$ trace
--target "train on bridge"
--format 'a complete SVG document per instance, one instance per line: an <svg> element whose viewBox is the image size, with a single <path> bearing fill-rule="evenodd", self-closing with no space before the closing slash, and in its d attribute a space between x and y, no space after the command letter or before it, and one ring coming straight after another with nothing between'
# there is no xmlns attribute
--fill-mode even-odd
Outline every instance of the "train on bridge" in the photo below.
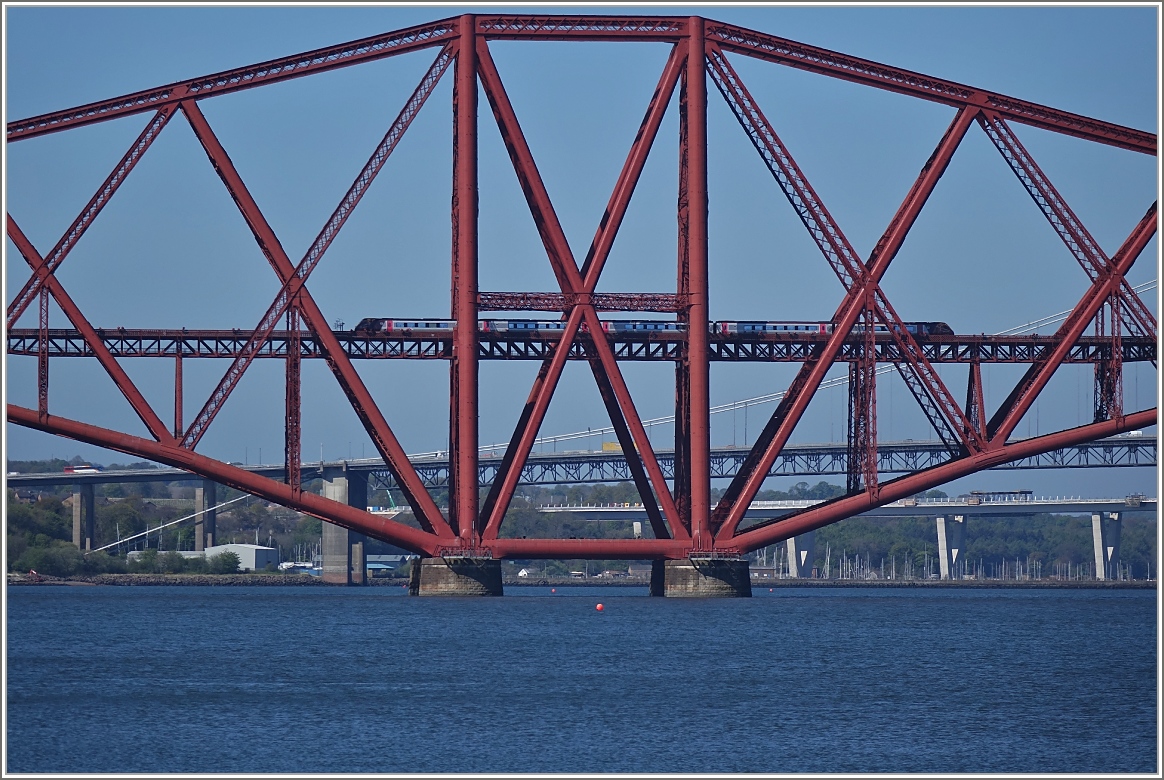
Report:
<svg viewBox="0 0 1164 780"><path fill-rule="evenodd" d="M398 335L451 336L456 326L456 320L407 320L383 318L365 318L358 323L353 331L357 336ZM742 334L795 333L831 334L834 330L833 322L763 321L715 321L708 323L708 333L730 335ZM658 335L663 337L685 333L687 323L676 321L650 320L601 320L601 326L604 333ZM482 333L553 333L563 331L567 325L564 320L494 320L478 320L478 331ZM904 322L904 329L915 337L927 337L933 335L954 335L954 331L945 322ZM890 329L882 323L876 323L873 332L888 334ZM853 333L864 333L864 325L859 323L852 328ZM589 327L583 321L578 328L586 333Z"/></svg>

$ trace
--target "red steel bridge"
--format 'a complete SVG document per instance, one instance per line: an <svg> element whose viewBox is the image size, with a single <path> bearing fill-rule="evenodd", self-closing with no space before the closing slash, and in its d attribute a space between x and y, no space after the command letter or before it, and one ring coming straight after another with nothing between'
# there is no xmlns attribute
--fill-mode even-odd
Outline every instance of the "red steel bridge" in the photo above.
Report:
<svg viewBox="0 0 1164 780"><path fill-rule="evenodd" d="M36 248L9 214L7 233L32 273L7 307L8 352L38 357L38 408L7 405L9 422L167 464L428 556L666 559L740 555L982 470L1021 461L1156 424L1157 409L1124 410L1123 363L1156 361L1157 320L1124 278L1156 231L1157 205L1150 204L1134 229L1110 255L1101 248L1015 135L1016 124L1155 156L1156 135L700 17L465 15L8 123L9 144L140 113L146 127L55 246ZM282 286L259 323L247 330L168 331L100 328L87 320L55 273L172 118L187 121ZM1064 243L1063 273L1078 264L1091 283L1053 336L924 335L903 321L880 282L966 135L983 131ZM289 257L199 106L202 100L420 50L435 52L432 64L303 258ZM452 78L453 145L451 304L446 333L376 334L332 330L306 282L442 77ZM490 52L490 41L656 42L670 52L589 249L580 260L572 252ZM868 257L857 254L731 63L743 56L951 107L957 112ZM707 112L710 83L726 102L845 291L821 332L780 334L723 333L708 327ZM417 528L303 491L300 467L262 474L200 454L198 444L255 359L278 359L285 363L285 463L301 464L301 361L325 360L421 527ZM499 531L568 360L587 361L621 446L626 472L639 489L654 538L607 540L501 538ZM482 291L478 285L478 83L505 142L559 289L547 292ZM598 293L597 285L666 110L678 91L678 255L673 293ZM740 529L747 509L776 463L793 451L791 436L831 367L848 366L847 495L758 527ZM450 456L441 476L450 496L447 515L437 504L357 370L355 360L383 358L447 359L450 373ZM710 365L717 361L793 362L800 368L752 448L733 461L730 486L713 505L709 402ZM142 437L49 413L49 361L71 357L97 360L150 432ZM937 451L898 478L882 481L887 453L878 453L875 374L878 363L894 365L938 437ZM479 360L540 360L541 366L504 455L483 471L478 442ZM1095 421L1075 428L1018 440L1015 428L1064 362L1094 365ZM669 361L675 365L675 439L673 452L655 452L619 368L627 360ZM121 364L126 357L172 360L175 366L175 412L172 426L146 399ZM229 357L231 364L192 422L182 420L182 361ZM534 312L563 324L552 334L494 333L477 326L491 311ZM680 326L667 333L606 333L598 312L665 312ZM1025 372L993 413L984 407L981 363L1024 363ZM969 364L967 387L950 389L933 366L951 362ZM72 324L72 329L48 329L50 296ZM13 328L33 305L40 306L38 328Z"/></svg>

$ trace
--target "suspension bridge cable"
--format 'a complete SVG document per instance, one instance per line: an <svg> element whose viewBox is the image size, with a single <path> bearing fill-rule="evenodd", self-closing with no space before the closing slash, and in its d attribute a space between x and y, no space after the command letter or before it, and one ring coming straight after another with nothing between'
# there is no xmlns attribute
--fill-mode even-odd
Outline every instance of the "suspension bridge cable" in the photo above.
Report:
<svg viewBox="0 0 1164 780"><path fill-rule="evenodd" d="M122 538L113 543L95 549L90 552L96 552L105 550L111 547L118 546L154 532L158 532L165 528L185 521L206 513L251 497L250 495L243 495L236 498L217 505L153 528L148 528L144 531L129 537Z"/></svg>

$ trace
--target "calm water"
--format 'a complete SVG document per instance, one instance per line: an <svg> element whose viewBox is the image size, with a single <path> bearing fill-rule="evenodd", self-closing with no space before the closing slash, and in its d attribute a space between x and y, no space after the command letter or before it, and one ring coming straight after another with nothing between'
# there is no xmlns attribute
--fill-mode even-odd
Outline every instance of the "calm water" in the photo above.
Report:
<svg viewBox="0 0 1164 780"><path fill-rule="evenodd" d="M13 587L7 590L7 772L867 772L1156 772L1156 592L791 589L740 600L650 599L643 588L510 588L503 599L417 599L396 588Z"/></svg>

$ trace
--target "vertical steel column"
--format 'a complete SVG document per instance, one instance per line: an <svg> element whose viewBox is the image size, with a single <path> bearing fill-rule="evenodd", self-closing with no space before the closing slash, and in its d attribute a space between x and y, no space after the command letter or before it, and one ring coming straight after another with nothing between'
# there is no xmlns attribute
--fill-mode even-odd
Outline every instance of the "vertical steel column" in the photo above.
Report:
<svg viewBox="0 0 1164 780"><path fill-rule="evenodd" d="M41 420L46 421L48 414L48 381L49 377L48 334L49 309L48 302L48 289L42 287L39 297L38 368L38 412Z"/></svg>
<svg viewBox="0 0 1164 780"><path fill-rule="evenodd" d="M675 366L676 381L675 388L673 495L678 516L688 532L691 533L690 490L690 407L689 366L690 344L685 342ZM684 331L690 335L691 329L688 321L689 279L689 238L688 161L688 107L687 73L685 68L680 74L679 101L679 167L677 213L677 235L678 259L676 293L682 304L676 318L684 325Z"/></svg>
<svg viewBox="0 0 1164 780"><path fill-rule="evenodd" d="M180 439L184 433L183 420L183 358L182 354L183 346L179 341L175 357L174 426L174 437Z"/></svg>
<svg viewBox="0 0 1164 780"><path fill-rule="evenodd" d="M710 549L711 539L708 529L710 517L710 423L709 400L708 277L707 124L706 120L707 100L705 65L704 18L692 16L689 21L689 49L686 70L687 77L688 251L688 308L690 479L691 530L694 549Z"/></svg>
<svg viewBox="0 0 1164 780"><path fill-rule="evenodd" d="M1100 422L1116 418L1122 415L1123 386L1122 379L1122 343L1120 321L1119 293L1113 292L1109 297L1107 305L1099 309L1095 319L1095 333L1097 337L1105 337L1105 318L1109 316L1111 329L1105 359L1094 364L1095 383L1094 398L1095 411L1094 422Z"/></svg>
<svg viewBox="0 0 1164 780"><path fill-rule="evenodd" d="M459 45L455 70L454 114L454 176L453 215L454 245L452 276L452 316L457 321L451 364L452 405L450 427L450 483L452 491L449 500L451 519L464 547L472 547L479 536L478 413L478 354L477 309L478 275L477 96L476 16L467 14L459 19Z"/></svg>
<svg viewBox="0 0 1164 780"><path fill-rule="evenodd" d="M849 372L849 409L847 450L848 460L847 492L851 494L864 490L876 493L878 481L877 470L876 411L876 361L875 320L869 295L860 320L863 337L861 352L857 360L850 363Z"/></svg>
<svg viewBox="0 0 1164 780"><path fill-rule="evenodd" d="M985 435L986 429L984 394L981 373L981 362L975 358L970 364L967 383L967 395L965 407L966 416L975 432L981 435Z"/></svg>
<svg viewBox="0 0 1164 780"><path fill-rule="evenodd" d="M291 303L287 313L288 342L286 359L285 404L286 408L285 429L285 459L286 483L291 487L293 494L298 495L301 489L300 467L302 454L301 449L301 335L299 317L298 298Z"/></svg>

